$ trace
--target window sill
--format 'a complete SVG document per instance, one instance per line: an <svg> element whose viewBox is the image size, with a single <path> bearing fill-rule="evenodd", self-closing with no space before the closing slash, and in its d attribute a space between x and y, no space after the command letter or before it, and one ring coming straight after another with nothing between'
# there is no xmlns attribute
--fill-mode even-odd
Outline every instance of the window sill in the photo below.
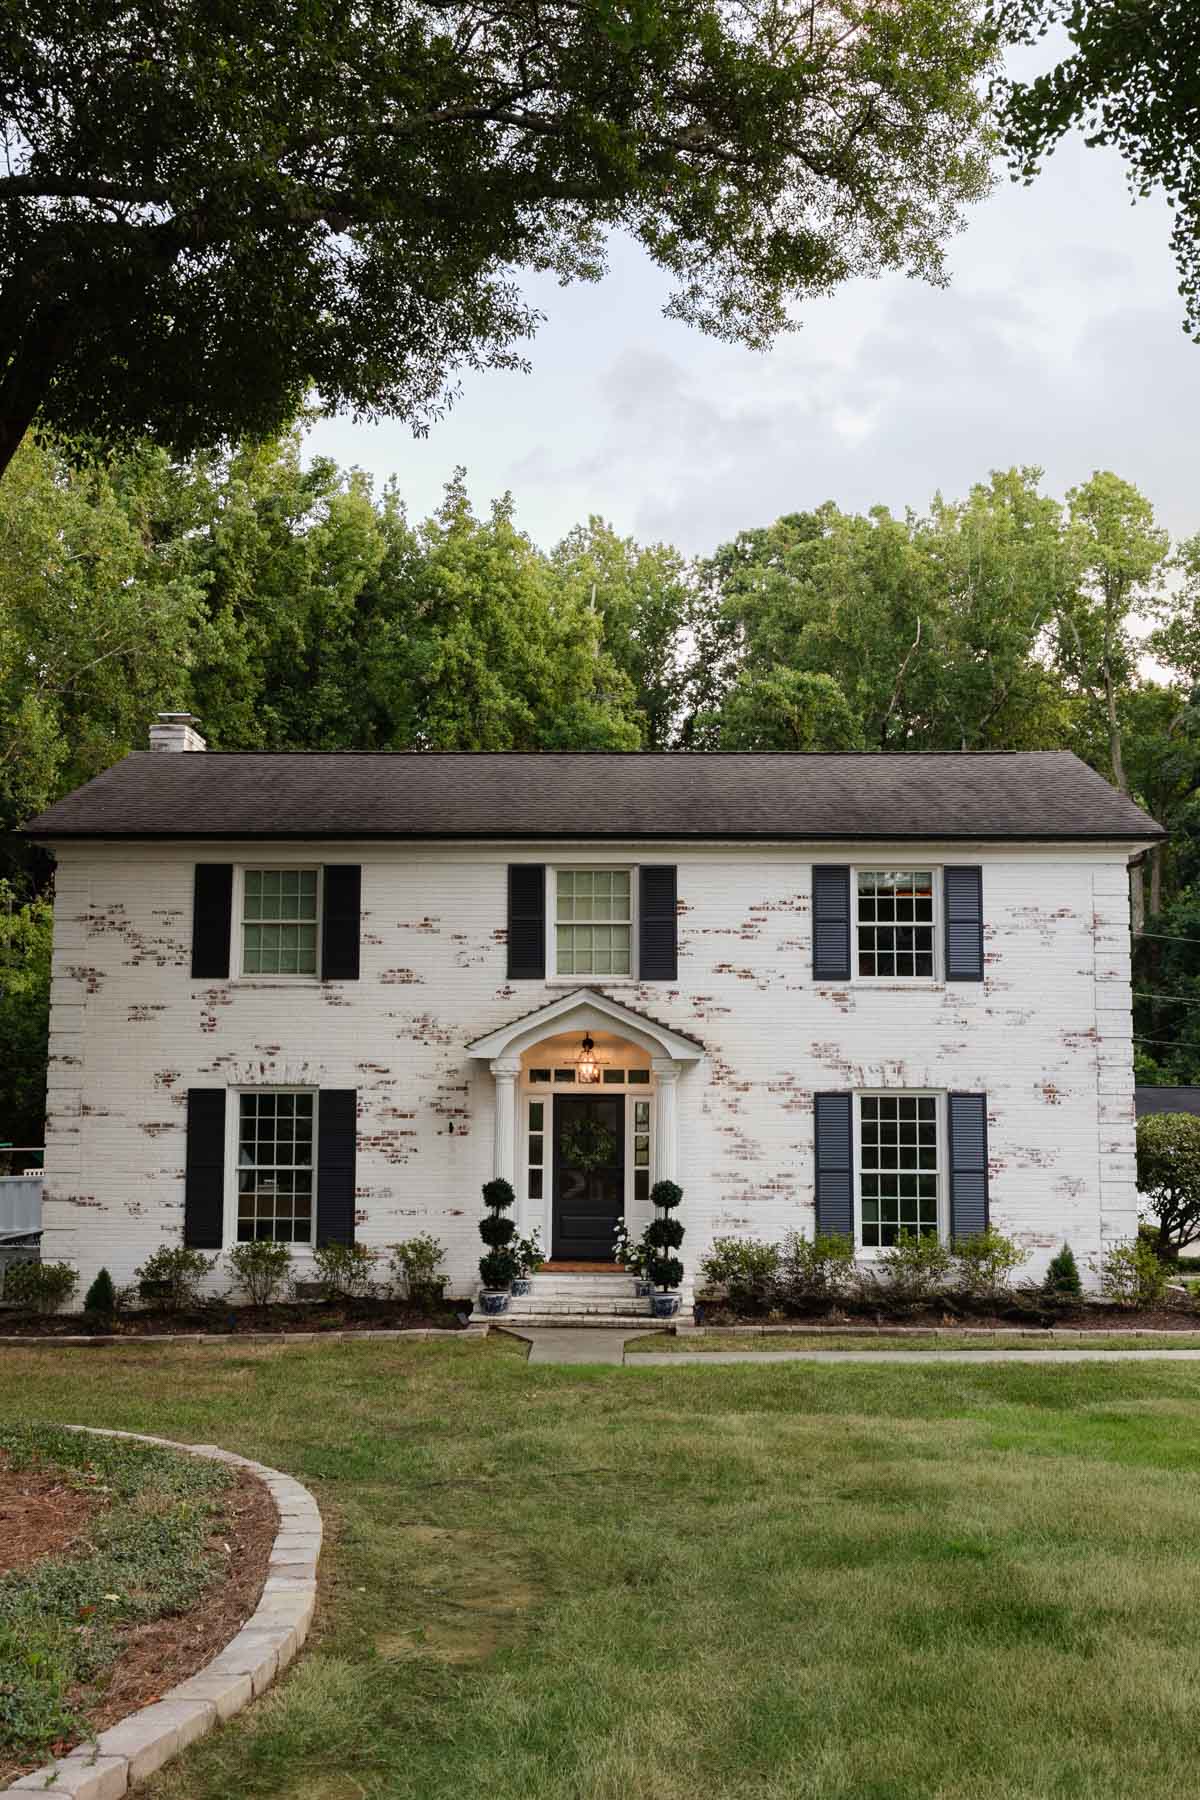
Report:
<svg viewBox="0 0 1200 1800"><path fill-rule="evenodd" d="M545 985L554 988L573 989L583 986L624 987L635 987L640 985L639 978L631 975L609 976L582 975L572 976L563 976L545 977Z"/></svg>
<svg viewBox="0 0 1200 1800"><path fill-rule="evenodd" d="M913 978L909 979L873 977L854 977L849 984L851 988L865 991L884 992L933 992L944 991L947 985L944 980L933 978ZM826 982L820 985L834 985Z"/></svg>
<svg viewBox="0 0 1200 1800"><path fill-rule="evenodd" d="M239 974L229 978L233 985L251 988L298 987L318 988L324 984L322 976L305 974L275 974L271 975Z"/></svg>

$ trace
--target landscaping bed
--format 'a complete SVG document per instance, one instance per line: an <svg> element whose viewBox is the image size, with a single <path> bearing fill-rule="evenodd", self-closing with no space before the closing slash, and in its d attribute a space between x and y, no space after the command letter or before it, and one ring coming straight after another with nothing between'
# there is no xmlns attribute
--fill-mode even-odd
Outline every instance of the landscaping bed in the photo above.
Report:
<svg viewBox="0 0 1200 1800"><path fill-rule="evenodd" d="M0 1306L0 1335L39 1337L75 1336L88 1332L107 1337L214 1334L231 1335L414 1329L460 1330L465 1327L473 1304L468 1300L435 1307L413 1306L401 1300L363 1298L344 1301L280 1301L265 1307L221 1303L159 1308L145 1307L101 1319L86 1315L18 1310Z"/></svg>
<svg viewBox="0 0 1200 1800"><path fill-rule="evenodd" d="M761 1328L765 1325L800 1332L817 1328L871 1334L904 1328L922 1331L1024 1331L1069 1330L1075 1332L1156 1331L1200 1333L1200 1309L1191 1297L1178 1303L1151 1307L1118 1307L1097 1302L1063 1305L1014 1304L973 1308L962 1302L950 1309L941 1298L931 1306L856 1306L852 1303L789 1313L764 1307L737 1307L725 1301L697 1301L697 1323L704 1328Z"/></svg>
<svg viewBox="0 0 1200 1800"><path fill-rule="evenodd" d="M220 1464L90 1434L17 1424L0 1428L0 1787L151 1702L217 1655L256 1606L278 1523L274 1503L260 1481Z"/></svg>

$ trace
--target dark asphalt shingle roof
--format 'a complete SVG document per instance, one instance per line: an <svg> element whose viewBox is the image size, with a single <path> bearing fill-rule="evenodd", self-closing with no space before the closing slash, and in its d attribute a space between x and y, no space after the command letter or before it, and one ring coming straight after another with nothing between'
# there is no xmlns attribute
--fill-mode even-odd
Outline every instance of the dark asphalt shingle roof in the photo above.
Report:
<svg viewBox="0 0 1200 1800"><path fill-rule="evenodd" d="M1142 839L1163 835L1150 818L1070 752L934 754L670 754L215 753L211 752L135 752L31 821L24 829L34 837L649 839L780 839L803 840L942 838L1017 840Z"/></svg>
<svg viewBox="0 0 1200 1800"><path fill-rule="evenodd" d="M1200 1115L1200 1086L1159 1086L1138 1084L1135 1088L1135 1108L1137 1117L1161 1113L1184 1113Z"/></svg>

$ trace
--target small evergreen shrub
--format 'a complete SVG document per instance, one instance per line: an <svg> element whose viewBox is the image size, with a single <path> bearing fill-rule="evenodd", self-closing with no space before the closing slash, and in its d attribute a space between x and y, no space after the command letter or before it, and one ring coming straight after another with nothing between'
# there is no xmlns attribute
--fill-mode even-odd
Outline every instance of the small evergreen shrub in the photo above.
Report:
<svg viewBox="0 0 1200 1800"><path fill-rule="evenodd" d="M368 1297L375 1290L373 1278L379 1257L378 1251L356 1243L347 1244L334 1242L316 1247L313 1257L317 1280L323 1298L329 1301L344 1302Z"/></svg>
<svg viewBox="0 0 1200 1800"><path fill-rule="evenodd" d="M209 1258L197 1250L183 1245L169 1246L164 1245L150 1255L143 1264L134 1271L139 1297L145 1302L158 1305L167 1311L179 1311L198 1303L201 1283L216 1265L218 1257Z"/></svg>
<svg viewBox="0 0 1200 1800"><path fill-rule="evenodd" d="M410 1239L401 1241L391 1246L391 1267L394 1284L403 1286L409 1298L418 1301L440 1301L445 1285L442 1269L445 1255L444 1246L429 1234L420 1234Z"/></svg>
<svg viewBox="0 0 1200 1800"><path fill-rule="evenodd" d="M848 1234L822 1233L810 1239L794 1231L786 1235L779 1249L774 1285L776 1295L784 1305L810 1306L815 1303L833 1303L847 1296L855 1285L855 1250L853 1240Z"/></svg>
<svg viewBox="0 0 1200 1800"><path fill-rule="evenodd" d="M292 1255L289 1244L268 1239L258 1239L235 1245L228 1253L227 1260L238 1287L245 1292L253 1305L259 1308L266 1308L283 1289L291 1273Z"/></svg>
<svg viewBox="0 0 1200 1800"><path fill-rule="evenodd" d="M1100 1293L1114 1305L1128 1308L1146 1308L1160 1305L1165 1297L1169 1273L1152 1248L1139 1238L1111 1244L1090 1262L1090 1266L1097 1276Z"/></svg>
<svg viewBox="0 0 1200 1800"><path fill-rule="evenodd" d="M967 1238L957 1240L953 1247L956 1281L962 1293L976 1300L990 1300L999 1298L1009 1291L1013 1274L1029 1260L1029 1252L994 1227L989 1226L984 1231Z"/></svg>
<svg viewBox="0 0 1200 1800"><path fill-rule="evenodd" d="M84 1313L99 1321L110 1321L117 1311L117 1299L115 1289L109 1272L106 1267L102 1267L88 1288L84 1300Z"/></svg>
<svg viewBox="0 0 1200 1800"><path fill-rule="evenodd" d="M54 1314L73 1296L78 1286L78 1275L72 1266L64 1262L26 1261L10 1264L4 1278L4 1297L25 1309L43 1314Z"/></svg>
<svg viewBox="0 0 1200 1800"><path fill-rule="evenodd" d="M763 1301L773 1289L780 1264L780 1246L735 1236L722 1236L714 1239L708 1253L700 1262L700 1273L705 1283L723 1290L734 1302ZM676 1223L667 1219L664 1224Z"/></svg>
<svg viewBox="0 0 1200 1800"><path fill-rule="evenodd" d="M510 1183L501 1177L483 1184L482 1195L488 1211L480 1222L480 1235L487 1249L478 1266L483 1287L490 1289L507 1289L521 1273L520 1258L511 1245L516 1233L515 1222L503 1216L515 1203L515 1193Z"/></svg>
<svg viewBox="0 0 1200 1800"><path fill-rule="evenodd" d="M1066 1299L1081 1298L1083 1291L1077 1263L1069 1244L1064 1243L1062 1250L1050 1260L1043 1283L1043 1291L1049 1297Z"/></svg>
<svg viewBox="0 0 1200 1800"><path fill-rule="evenodd" d="M881 1251L877 1265L885 1279L889 1298L902 1304L915 1305L931 1300L947 1286L953 1263L952 1251L932 1232L918 1234L902 1230L893 1245Z"/></svg>

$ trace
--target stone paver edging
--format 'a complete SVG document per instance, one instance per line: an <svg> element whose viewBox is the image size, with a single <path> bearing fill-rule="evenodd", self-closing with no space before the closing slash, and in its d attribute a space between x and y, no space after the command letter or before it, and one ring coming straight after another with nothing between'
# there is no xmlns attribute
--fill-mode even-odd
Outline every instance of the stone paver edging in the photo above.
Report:
<svg viewBox="0 0 1200 1800"><path fill-rule="evenodd" d="M1200 1349L1094 1349L1065 1347L1039 1351L1015 1349L939 1350L841 1350L807 1349L770 1352L738 1350L709 1352L631 1353L625 1358L624 1367L715 1366L768 1366L806 1362L828 1365L899 1364L913 1366L976 1365L1017 1362L1028 1366L1060 1366L1067 1363L1162 1362L1200 1361Z"/></svg>
<svg viewBox="0 0 1200 1800"><path fill-rule="evenodd" d="M141 1442L176 1452L209 1458L249 1472L266 1484L280 1517L264 1585L256 1610L225 1648L199 1671L166 1692L160 1700L138 1710L62 1758L20 1778L3 1792L27 1797L33 1790L77 1800L118 1800L176 1754L241 1709L283 1671L305 1641L315 1606L317 1569L323 1534L321 1516L313 1495L292 1477L212 1445L189 1445L145 1434L78 1426L71 1429Z"/></svg>

